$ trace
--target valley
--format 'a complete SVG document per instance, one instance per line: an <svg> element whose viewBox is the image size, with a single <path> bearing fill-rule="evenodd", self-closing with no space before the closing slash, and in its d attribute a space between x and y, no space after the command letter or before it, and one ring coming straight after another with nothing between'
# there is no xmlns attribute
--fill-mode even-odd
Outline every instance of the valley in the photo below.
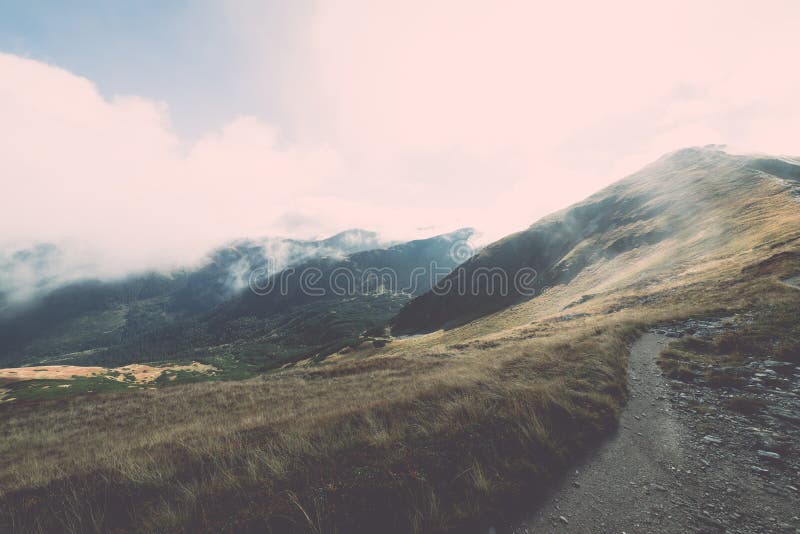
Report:
<svg viewBox="0 0 800 534"><path fill-rule="evenodd" d="M507 1L413 0L189 1L165 2L7 0L0 6L0 534L800 534L800 71L797 67L800 1Z"/></svg>
<svg viewBox="0 0 800 534"><path fill-rule="evenodd" d="M162 364L155 366L140 364L132 364L117 368L60 365L20 367L0 369L0 386L4 386L3 393L0 397L1 402L47 398L82 393L90 393L140 387L182 383L188 381L219 378L221 370L209 365L193 362L185 365L174 365Z"/></svg>
<svg viewBox="0 0 800 534"><path fill-rule="evenodd" d="M780 531L793 528L797 461L795 411L800 335L795 320L800 294L792 285L800 273L800 211L794 192L796 161L734 154L711 145L675 151L574 206L548 216L523 231L487 245L467 259L450 257L452 246L470 236L465 231L333 258L312 258L307 265L326 275L345 265L356 274L387 267L407 278L419 264L447 260L452 273L410 294L375 279L355 294L313 298L296 285L279 295L240 292L201 312L132 333L131 310L140 308L143 323L159 323L172 293L121 302L127 309L124 336L72 339L35 358L60 358L52 364L133 370L133 364L206 367L174 367L153 381L101 380L122 390L96 390L0 403L0 527L21 531L255 531L300 532L579 531L605 530L658 531ZM494 268L510 277L531 268L533 285L496 292L482 274ZM41 366L25 348L41 340L17 335L4 354L22 354L14 363ZM65 323L45 305L32 314L55 332ZM465 292L441 290L458 286L458 277L481 281ZM736 484L727 482L737 465L750 471ZM121 303L110 298L105 314Z"/></svg>

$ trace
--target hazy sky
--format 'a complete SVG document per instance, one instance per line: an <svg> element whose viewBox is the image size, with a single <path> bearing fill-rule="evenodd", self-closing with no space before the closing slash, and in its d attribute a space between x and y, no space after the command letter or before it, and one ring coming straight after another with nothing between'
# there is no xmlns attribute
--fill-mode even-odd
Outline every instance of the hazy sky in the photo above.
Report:
<svg viewBox="0 0 800 534"><path fill-rule="evenodd" d="M441 0L137 1L0 0L0 246L67 239L135 268L153 262L186 261L227 238L251 235L320 236L353 226L375 229L398 238L474 225L491 239L527 226L541 216L580 199L669 150L688 145L723 143L758 151L800 154L799 1L554 2Z"/></svg>

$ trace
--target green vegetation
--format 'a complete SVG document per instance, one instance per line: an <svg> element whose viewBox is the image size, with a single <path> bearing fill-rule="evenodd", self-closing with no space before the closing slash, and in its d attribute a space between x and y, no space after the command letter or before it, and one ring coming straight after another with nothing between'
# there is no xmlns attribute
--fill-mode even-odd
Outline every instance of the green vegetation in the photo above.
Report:
<svg viewBox="0 0 800 534"><path fill-rule="evenodd" d="M218 356L210 356L202 359L199 363L213 367L214 372L201 372L185 369L169 369L169 367L188 366L192 361L155 362L152 366L168 368L153 381L144 381L138 380L135 372L110 369L97 376L73 376L68 379L40 379L9 381L3 385L6 399L12 399L17 403L33 400L56 399L81 395L123 391L135 388L152 388L202 382L241 380L257 376L263 372L262 368L255 364L243 363L230 357Z"/></svg>
<svg viewBox="0 0 800 534"><path fill-rule="evenodd" d="M245 262L250 270L263 267L265 250L255 243L242 243L215 251L210 264L192 271L165 275L152 273L112 282L86 281L60 288L12 314L0 308L0 366L46 363L115 367L123 364L197 358L206 355L226 355L270 369L320 352L330 353L364 331L383 325L407 303L411 296L393 291L382 293L373 285L361 286L361 275L371 269L391 269L397 274L394 290L409 286L413 269L434 263L442 269L456 265L449 253L453 239L467 239L472 230L461 230L453 233L401 244L386 249L364 250L364 246L377 243L376 235L356 230L318 242L293 242L286 244L297 253L295 271L312 268L324 273L318 288L326 290L327 298L312 297L299 288L299 276L289 276L286 292L276 291L263 295L233 289L247 280L233 280L231 270L239 272ZM354 275L352 295L336 296L329 286L332 272L343 268ZM417 295L429 288L427 276L418 280ZM338 251L353 251L343 258Z"/></svg>
<svg viewBox="0 0 800 534"><path fill-rule="evenodd" d="M668 377L689 381L702 372L710 385L719 387L743 385L743 379L735 375L723 372L725 368L741 366L746 358L783 361L800 364L800 324L795 320L800 300L788 298L787 300L771 303L765 306L754 308L752 315L737 320L734 330L717 335L712 340L704 340L689 336L672 343L660 356L659 364ZM790 296L800 291L785 291ZM714 366L710 371L704 371L710 365Z"/></svg>
<svg viewBox="0 0 800 534"><path fill-rule="evenodd" d="M733 363L752 350L793 359L797 336L787 316L800 307L800 292L780 281L800 273L800 210L784 185L747 167L742 160L692 150L667 159L593 197L590 204L609 212L582 230L579 242L526 252L552 267L553 284L538 295L456 327L464 315L496 307L479 302L425 298L413 309L449 324L447 329L389 341L340 335L333 340L346 346L323 360L312 356L242 381L208 381L38 401L0 404L0 531L177 531L420 532L476 527L512 513L516 503L539 493L574 460L598 444L617 424L617 415L626 397L628 345L646 328L689 318L755 313L755 320L737 336L705 342L687 340L667 353L690 372L707 359ZM202 358L229 358L262 342L293 343L289 328L239 339L273 317L246 304L230 312L220 331L230 326L232 339L202 347ZM307 332L329 332L339 319L309 312L297 316L301 330L318 318ZM740 409L758 409L741 399L732 405ZM495 255L499 265L517 255ZM657 240L653 230L671 229Z"/></svg>
<svg viewBox="0 0 800 534"><path fill-rule="evenodd" d="M131 386L127 383L100 377L75 377L69 380L34 380L11 383L4 386L9 392L7 396L16 400L15 405L20 402L63 398L69 396L93 393L102 393L127 390Z"/></svg>
<svg viewBox="0 0 800 534"><path fill-rule="evenodd" d="M800 292L788 291L773 274L756 279L736 269L726 278L696 280L654 302L609 313L564 320L542 318L533 324L509 322L520 310L485 318L484 324L391 342L383 348L367 342L320 365L287 369L243 381L209 382L66 399L57 404L2 404L4 442L0 451L15 467L0 472L6 521L21 529L54 528L63 523L74 530L152 528L202 530L259 528L350 531L354 526L373 525L396 531L447 529L510 511L518 495L536 493L565 466L612 429L625 394L625 366L628 344L647 326L725 310L788 309L800 305ZM487 324L493 333L475 338L470 332ZM797 268L795 264L784 263L779 271ZM535 314L538 303L531 302L527 311Z"/></svg>
<svg viewBox="0 0 800 534"><path fill-rule="evenodd" d="M733 411L745 415L752 415L762 410L765 406L765 401L756 397L742 396L735 396L727 401L727 407Z"/></svg>

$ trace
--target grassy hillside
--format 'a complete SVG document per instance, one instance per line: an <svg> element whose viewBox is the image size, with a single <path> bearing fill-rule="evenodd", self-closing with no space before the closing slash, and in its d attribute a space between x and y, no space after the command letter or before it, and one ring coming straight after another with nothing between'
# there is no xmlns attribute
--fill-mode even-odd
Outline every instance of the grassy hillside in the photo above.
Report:
<svg viewBox="0 0 800 534"><path fill-rule="evenodd" d="M94 363L118 364L127 361L151 361L155 357L142 353L141 339L148 338L148 346L158 349L157 357L176 356L176 350L194 346L184 335L180 336L181 347L176 346L176 339L167 335L163 346L157 343L161 330L171 326L190 335L198 329L192 325L221 304L237 296L247 285L252 270L268 266L273 272L316 258L334 258L340 260L349 254L385 246L375 233L358 230L349 230L323 240L305 241L277 238L237 241L211 252L204 263L196 267L167 273L144 273L117 280L78 279L74 281L58 283L60 271L74 266L64 265L62 251L53 245L41 245L5 257L0 254L0 365L15 365L37 363L47 360L83 363L81 354L91 350ZM21 288L30 297L21 301L11 299ZM89 278L91 270L88 265L77 270Z"/></svg>
<svg viewBox="0 0 800 534"><path fill-rule="evenodd" d="M216 367L217 373L186 373L149 384L111 383L100 375L85 379L80 372L58 384L39 374L39 379L10 383L1 398L18 401L138 387L172 386L190 381L244 379L308 357L315 361L370 338L365 332L379 330L414 296L431 288L432 276L414 277L418 267L452 269L457 263L450 253L453 246L469 238L472 230L465 230L379 249L359 252L339 258L329 257L307 260L275 274L271 292L240 291L204 314L176 310L187 287L200 283L200 295L221 294L213 282L225 273L241 251L219 252L222 259L217 266L201 269L180 280L168 280L162 275L151 275L158 284L140 285L144 278L118 283L90 282L68 286L50 295L40 304L0 325L0 329L19 324L20 339L31 338L26 347L35 354L18 363L117 367L134 363L187 364L196 361ZM41 337L35 334L41 326Z"/></svg>
<svg viewBox="0 0 800 534"><path fill-rule="evenodd" d="M410 330L454 326L426 334L348 347L318 364L309 361L246 381L206 383L0 406L0 528L24 531L76 530L133 530L350 532L354 529L395 532L448 530L509 514L520 496L539 493L568 463L597 443L613 426L626 394L627 347L644 327L688 318L767 310L785 315L800 307L800 291L782 281L800 275L800 211L791 172L778 176L754 167L752 159L729 156L710 148L675 153L589 199L589 215L573 216L586 226L556 234L570 244L560 247L539 230L515 235L490 247L470 264L508 266L536 262L548 287L527 300L465 299L427 294L405 309L395 323ZM559 228L564 212L535 225Z"/></svg>
<svg viewBox="0 0 800 534"><path fill-rule="evenodd" d="M614 287L617 280L628 281L633 273L651 280L681 267L703 263L705 256L718 257L742 252L753 246L775 244L776 234L789 239L798 237L797 228L783 228L780 221L764 211L783 210L800 188L800 163L788 159L736 156L711 147L686 149L669 154L633 175L573 206L540 221L527 229L488 246L441 283L458 285L458 276L469 281L477 280L476 273L499 267L511 275L525 268L534 268L538 274L533 285L538 295L546 288L565 286L576 287L594 271L604 274L601 284L588 284L585 300ZM393 322L393 331L400 334L453 326L530 298L519 292L510 283L508 295L484 283L475 285L479 291L452 292L442 295L429 293L417 299L404 309Z"/></svg>
<svg viewBox="0 0 800 534"><path fill-rule="evenodd" d="M454 241L468 239L472 232L466 230L378 249L363 250L378 243L376 234L352 230L322 241L302 242L281 240L271 246L245 241L213 252L208 264L194 270L169 274L152 273L119 281L76 281L16 310L0 310L0 366L45 363L116 366L128 363L224 357L270 368L300 356L320 350L328 352L349 344L366 330L381 326L414 296L427 291L432 284L428 276L419 278L421 283L406 293L397 291L410 286L412 269L434 263L446 269L456 266L449 252ZM277 272L276 279L290 272L285 290L259 295L246 289L251 271L264 268L268 254L276 254L268 266L272 274L277 264L289 267ZM331 275L338 270L347 270L355 287L340 296L330 290ZM325 291L324 299L306 293L301 286L301 273L312 269L322 278L316 287ZM380 274L380 269L391 269L396 275L395 286L377 287L386 280L369 279L370 269Z"/></svg>
<svg viewBox="0 0 800 534"><path fill-rule="evenodd" d="M153 360L176 358L204 358L210 356L224 356L259 365L265 369L279 366L303 356L326 355L356 342L363 332L382 326L415 296L431 288L430 276L421 276L413 289L414 270L420 267L428 268L433 263L444 269L452 269L456 264L450 253L453 243L468 239L473 231L463 230L452 233L393 246L388 248L358 252L342 258L320 258L303 262L270 278L273 283L263 292L245 291L224 302L205 315L178 322L168 327L157 327L129 337L110 354L116 360L123 358L131 362L143 357ZM85 358L85 362L108 363L108 351ZM384 278L381 273L393 273Z"/></svg>

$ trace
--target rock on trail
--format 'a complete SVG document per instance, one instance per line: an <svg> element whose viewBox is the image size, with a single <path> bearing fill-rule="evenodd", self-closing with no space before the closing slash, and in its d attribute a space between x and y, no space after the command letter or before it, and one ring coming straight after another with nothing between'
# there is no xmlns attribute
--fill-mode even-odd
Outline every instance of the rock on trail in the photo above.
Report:
<svg viewBox="0 0 800 534"><path fill-rule="evenodd" d="M754 420L729 414L712 397L726 392L705 392L665 379L656 364L658 354L671 341L663 331L643 335L631 348L629 371L630 398L621 415L619 429L589 459L573 468L547 498L534 505L528 517L497 531L516 534L546 532L594 533L733 532L800 532L800 493L794 490L799 472L796 465L774 455L756 452L765 447L764 442L750 443ZM786 427L762 430L772 435L779 431L790 432Z"/></svg>
<svg viewBox="0 0 800 534"><path fill-rule="evenodd" d="M675 416L668 400L668 388L655 362L666 336L646 333L632 348L629 371L631 396L621 415L618 432L605 442L594 456L565 479L544 505L524 521L509 530L514 533L535 532L624 532L662 531L668 523L676 530L685 530L686 520L682 511L681 500L676 496L683 453L681 441L686 432ZM569 521L567 529L559 517L564 517Z"/></svg>
<svg viewBox="0 0 800 534"><path fill-rule="evenodd" d="M799 275L783 280L783 283L797 289L800 289L800 275Z"/></svg>

